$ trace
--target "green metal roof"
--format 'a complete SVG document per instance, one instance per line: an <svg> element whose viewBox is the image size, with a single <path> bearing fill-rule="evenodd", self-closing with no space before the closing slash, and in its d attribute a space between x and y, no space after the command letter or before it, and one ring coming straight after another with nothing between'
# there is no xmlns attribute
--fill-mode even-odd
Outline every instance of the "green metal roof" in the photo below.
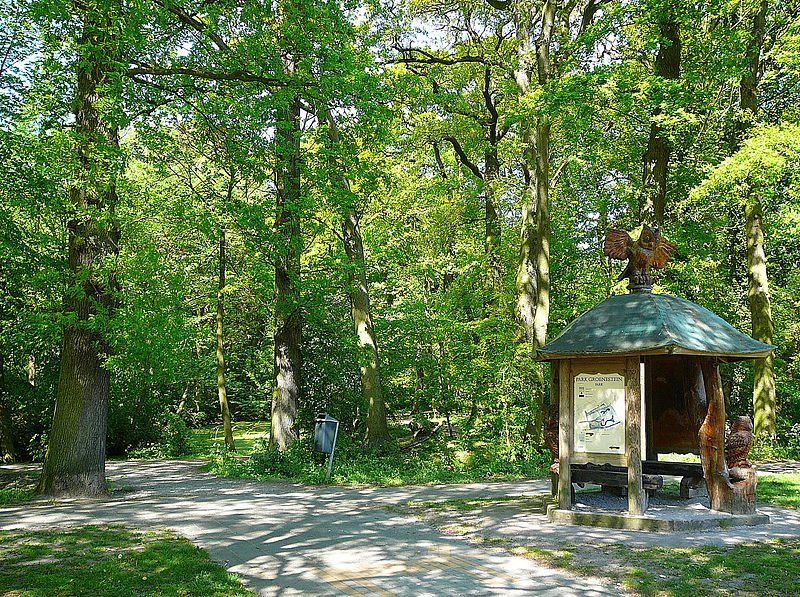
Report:
<svg viewBox="0 0 800 597"><path fill-rule="evenodd" d="M774 350L774 346L760 342L741 332L712 312L688 300L667 295L643 293L611 296L573 321L560 336L537 351L538 360L553 360L577 357L661 354L681 354L724 357L728 360L765 357Z"/></svg>

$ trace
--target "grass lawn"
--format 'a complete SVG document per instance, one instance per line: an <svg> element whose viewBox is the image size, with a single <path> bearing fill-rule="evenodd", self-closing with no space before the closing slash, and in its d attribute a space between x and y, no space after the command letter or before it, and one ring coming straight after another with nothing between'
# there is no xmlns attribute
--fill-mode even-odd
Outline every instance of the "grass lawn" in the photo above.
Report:
<svg viewBox="0 0 800 597"><path fill-rule="evenodd" d="M622 577L623 584L646 595L696 596L726 594L753 595L797 595L800 572L800 539L788 541L772 541L763 543L743 544L732 547L713 547L707 546L678 549L656 548L636 549L620 545L615 548L625 567Z"/></svg>
<svg viewBox="0 0 800 597"><path fill-rule="evenodd" d="M533 546L508 546L508 552L544 562L549 565L580 573L607 577L640 594L677 597L715 595L797 595L800 570L800 538L791 541L778 540L760 543L742 544L731 547L705 546L686 548L634 548L623 545L603 546L602 551L592 546L570 544L558 549L549 549Z"/></svg>
<svg viewBox="0 0 800 597"><path fill-rule="evenodd" d="M170 532L159 530L142 532L119 527L88 526L66 531L0 531L0 593L14 597L101 596L113 597L125 595L148 596L174 595L179 596L251 596L237 578L212 561L204 551Z"/></svg>
<svg viewBox="0 0 800 597"><path fill-rule="evenodd" d="M768 475L758 478L757 493L758 500L780 506L800 509L800 473L788 473L784 474Z"/></svg>
<svg viewBox="0 0 800 597"><path fill-rule="evenodd" d="M224 436L222 424L191 429L190 445L191 449L190 457L211 457L224 451ZM269 438L269 422L234 422L233 427L234 441L237 455L249 455L260 440Z"/></svg>
<svg viewBox="0 0 800 597"><path fill-rule="evenodd" d="M0 489L0 506L4 505L8 505L29 500L33 495L33 489L7 488L9 489Z"/></svg>

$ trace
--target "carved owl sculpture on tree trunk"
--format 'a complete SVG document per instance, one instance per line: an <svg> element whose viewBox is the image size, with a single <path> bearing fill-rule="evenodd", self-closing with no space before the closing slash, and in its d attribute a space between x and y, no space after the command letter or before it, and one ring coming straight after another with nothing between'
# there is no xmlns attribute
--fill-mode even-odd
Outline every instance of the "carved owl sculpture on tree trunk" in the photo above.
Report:
<svg viewBox="0 0 800 597"><path fill-rule="evenodd" d="M614 259L623 260L628 260L628 264L619 277L618 281L628 277L630 292L649 292L652 288L652 281L649 270L663 268L669 258L675 250L676 246L663 237L658 229L643 225L639 238L635 241L626 231L615 229L608 229L603 247L604 254Z"/></svg>
<svg viewBox="0 0 800 597"><path fill-rule="evenodd" d="M753 423L749 416L738 416L732 424L730 434L725 444L725 455L728 468L751 468L751 464L747 459L754 440L753 429Z"/></svg>

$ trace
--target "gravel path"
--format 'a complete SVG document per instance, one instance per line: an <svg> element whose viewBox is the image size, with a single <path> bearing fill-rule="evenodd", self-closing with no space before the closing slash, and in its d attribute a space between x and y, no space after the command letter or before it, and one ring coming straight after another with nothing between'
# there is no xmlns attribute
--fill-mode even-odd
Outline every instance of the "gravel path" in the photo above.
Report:
<svg viewBox="0 0 800 597"><path fill-rule="evenodd" d="M352 489L314 488L285 483L263 483L217 478L200 470L201 462L109 462L108 477L117 486L133 490L118 497L101 501L64 501L54 505L42 502L0 509L0 529L58 528L89 524L121 523L135 528L168 527L186 536L243 579L250 588L263 595L512 595L516 594L563 595L618 595L616 588L599 579L547 568L529 559L510 555L503 549L478 548L386 507L414 501L535 494L549 491L549 481L438 486L434 487Z"/></svg>

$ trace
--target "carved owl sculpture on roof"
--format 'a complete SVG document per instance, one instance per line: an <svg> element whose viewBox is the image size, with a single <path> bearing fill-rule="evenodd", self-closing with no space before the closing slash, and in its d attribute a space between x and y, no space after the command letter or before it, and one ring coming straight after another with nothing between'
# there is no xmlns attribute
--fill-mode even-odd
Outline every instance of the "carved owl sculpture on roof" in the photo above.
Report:
<svg viewBox="0 0 800 597"><path fill-rule="evenodd" d="M749 416L738 416L731 425L731 432L725 443L725 455L728 468L750 468L752 466L748 460L749 453L754 440L753 429L753 423Z"/></svg>
<svg viewBox="0 0 800 597"><path fill-rule="evenodd" d="M663 237L658 229L643 225L639 238L635 241L626 231L615 229L608 229L603 247L604 254L614 259L623 260L628 260L628 264L619 277L617 281L627 278L629 282L629 292L649 292L652 288L652 279L650 275L650 270L663 268L669 258L675 250L676 246Z"/></svg>

